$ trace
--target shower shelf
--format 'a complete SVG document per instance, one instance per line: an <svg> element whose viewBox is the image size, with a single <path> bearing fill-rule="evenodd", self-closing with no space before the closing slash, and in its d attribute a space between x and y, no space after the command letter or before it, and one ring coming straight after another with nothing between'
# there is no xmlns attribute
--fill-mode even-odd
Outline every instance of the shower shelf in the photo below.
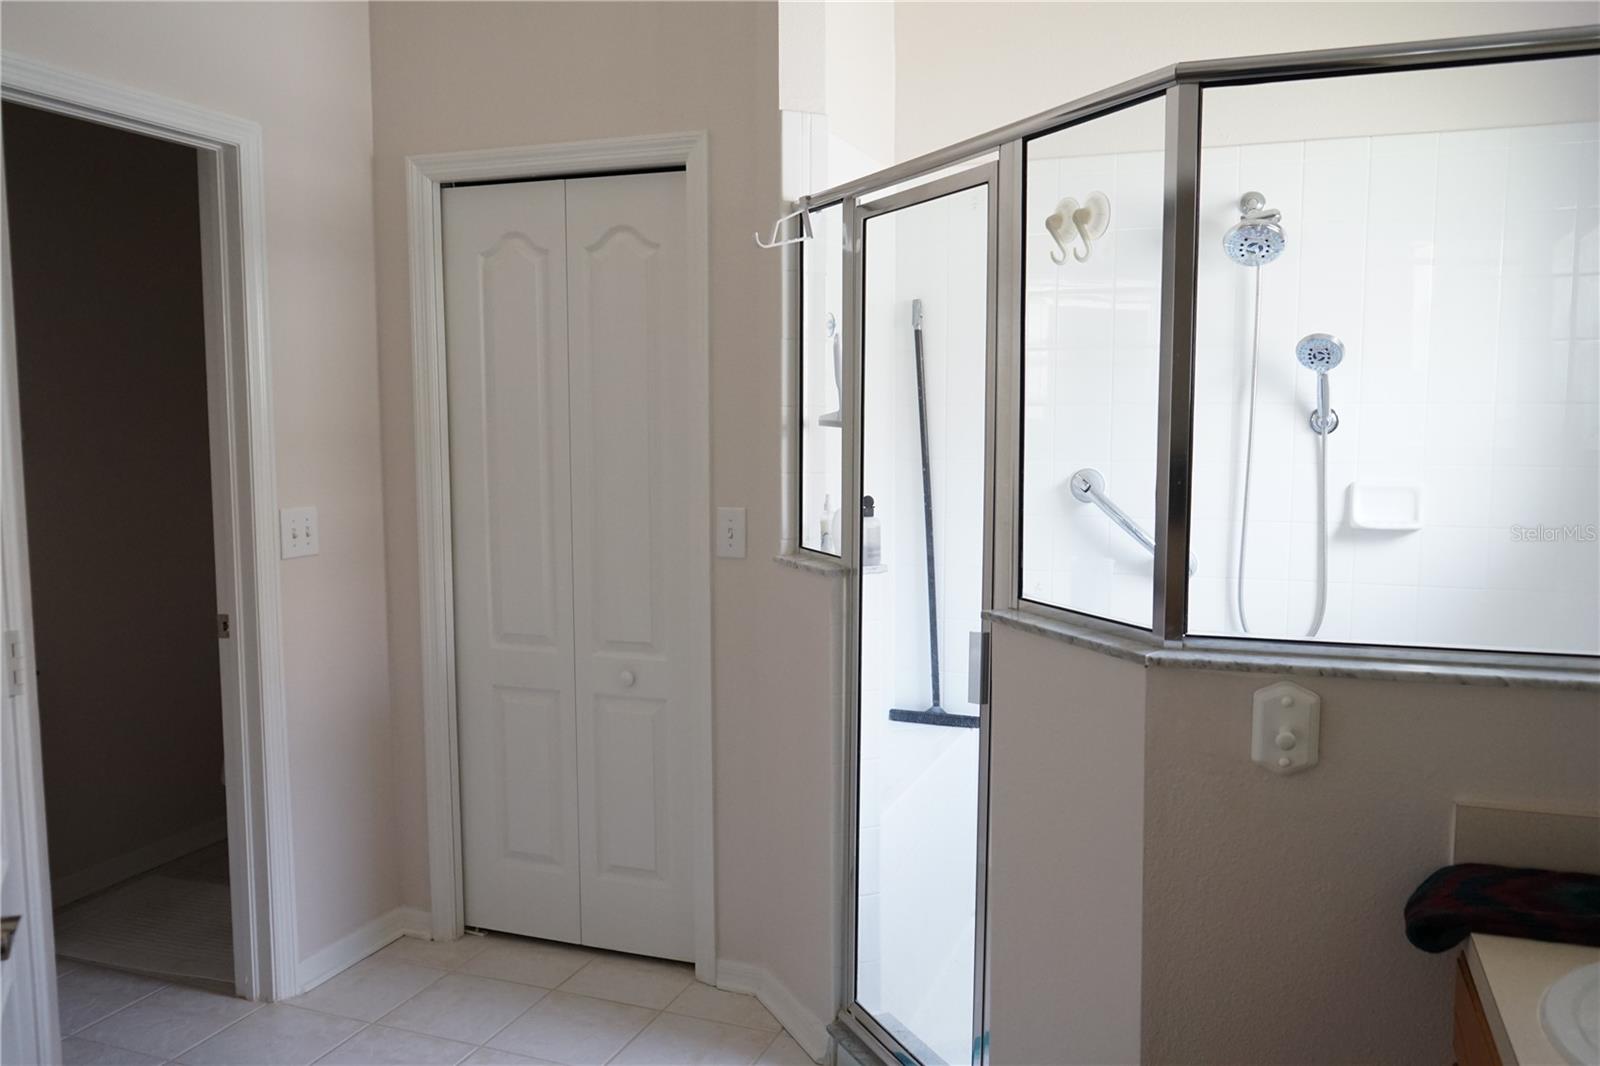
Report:
<svg viewBox="0 0 1600 1066"><path fill-rule="evenodd" d="M1398 483L1353 482L1348 489L1350 524L1353 529L1389 532L1411 532L1423 528L1422 493L1420 486L1412 483Z"/></svg>

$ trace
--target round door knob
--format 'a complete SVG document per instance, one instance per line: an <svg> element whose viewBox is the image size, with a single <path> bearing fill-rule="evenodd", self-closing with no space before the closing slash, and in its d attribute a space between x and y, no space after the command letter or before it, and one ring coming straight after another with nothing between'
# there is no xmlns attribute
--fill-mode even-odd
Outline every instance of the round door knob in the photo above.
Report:
<svg viewBox="0 0 1600 1066"><path fill-rule="evenodd" d="M624 688L630 688L635 684L636 676L632 670L624 669L619 672L619 681Z"/></svg>

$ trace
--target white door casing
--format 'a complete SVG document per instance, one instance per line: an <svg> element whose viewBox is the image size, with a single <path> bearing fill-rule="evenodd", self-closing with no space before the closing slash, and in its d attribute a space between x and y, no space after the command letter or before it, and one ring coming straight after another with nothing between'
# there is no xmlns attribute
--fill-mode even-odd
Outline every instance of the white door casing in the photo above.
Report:
<svg viewBox="0 0 1600 1066"><path fill-rule="evenodd" d="M571 497L568 442L565 207L561 181L456 188L444 191L444 245L457 666L466 921L476 926L565 941L580 940L578 814L571 554Z"/></svg>
<svg viewBox="0 0 1600 1066"><path fill-rule="evenodd" d="M702 130L528 146L492 148L409 156L406 162L412 324L415 449L420 576L423 733L428 801L428 852L432 929L435 938L459 937L463 928L460 779L449 462L442 231L442 191L453 183L557 179L573 174L683 168L684 303L680 310L687 340L683 373L691 406L685 431L691 446L684 479L695 548L676 564L685 572L692 595L685 614L672 622L683 649L692 695L683 708L692 728L693 871L694 957L697 978L712 984L717 980L711 657L711 562L708 137Z"/></svg>
<svg viewBox="0 0 1600 1066"><path fill-rule="evenodd" d="M583 942L593 946L685 960L693 959L693 807L690 777L695 729L685 707L691 691L689 645L677 625L693 597L684 561L697 546L686 479L691 456L684 305L683 174L660 173L567 181L569 318L572 374L575 612L578 656L580 823L583 863Z"/></svg>
<svg viewBox="0 0 1600 1066"><path fill-rule="evenodd" d="M657 173L454 188L442 193L457 684L465 918L471 925L664 957L695 958L694 640L677 621L693 612L692 569L682 564L700 544L691 485L693 387L684 307L684 175Z"/></svg>

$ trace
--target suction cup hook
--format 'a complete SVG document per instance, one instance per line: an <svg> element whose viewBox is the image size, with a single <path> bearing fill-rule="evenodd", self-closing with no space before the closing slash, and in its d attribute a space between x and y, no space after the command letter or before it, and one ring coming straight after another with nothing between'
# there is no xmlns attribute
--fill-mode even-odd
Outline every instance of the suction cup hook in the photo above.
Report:
<svg viewBox="0 0 1600 1066"><path fill-rule="evenodd" d="M1044 223L1059 250L1051 252L1052 261L1058 265L1065 264L1068 250L1075 242L1081 244L1081 248L1072 248L1072 255L1079 262L1086 262L1092 255L1094 242L1103 237L1109 228L1110 206L1109 199L1103 192L1093 191L1081 203L1074 197L1064 197Z"/></svg>

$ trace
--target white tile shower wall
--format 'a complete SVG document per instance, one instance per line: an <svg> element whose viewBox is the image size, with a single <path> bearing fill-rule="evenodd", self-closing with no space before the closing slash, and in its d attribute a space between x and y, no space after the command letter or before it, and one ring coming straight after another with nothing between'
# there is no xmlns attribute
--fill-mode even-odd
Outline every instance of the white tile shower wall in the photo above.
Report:
<svg viewBox="0 0 1600 1066"><path fill-rule="evenodd" d="M1067 485L1075 471L1089 466L1105 477L1105 493L1150 531L1154 516L1163 157L1159 151L1109 155L1030 159L1027 170L1024 503L1023 597L1144 626L1150 625L1152 557L1092 505L1072 498ZM1106 193L1111 203L1110 228L1084 263L1070 255L1058 266L1050 256L1056 247L1043 224L1062 196L1081 201L1094 190Z"/></svg>
<svg viewBox="0 0 1600 1066"><path fill-rule="evenodd" d="M1318 640L1590 652L1600 650L1597 454L1600 155L1595 124L1576 124L1208 148L1203 152L1193 525L1198 571L1191 584L1191 632L1240 633L1233 595L1249 381L1250 289L1259 275L1224 258L1222 235L1237 219L1239 194L1257 189L1283 213L1288 242L1283 257L1261 270L1260 361L1245 591L1247 614L1255 635L1296 638L1306 632L1315 596L1315 437L1306 426L1316 379L1295 362L1294 343L1310 331L1334 333L1346 343L1346 360L1329 376L1340 428L1329 438L1330 580L1327 617ZM1348 494L1352 484L1417 486L1422 499L1422 529L1402 533L1352 528Z"/></svg>

